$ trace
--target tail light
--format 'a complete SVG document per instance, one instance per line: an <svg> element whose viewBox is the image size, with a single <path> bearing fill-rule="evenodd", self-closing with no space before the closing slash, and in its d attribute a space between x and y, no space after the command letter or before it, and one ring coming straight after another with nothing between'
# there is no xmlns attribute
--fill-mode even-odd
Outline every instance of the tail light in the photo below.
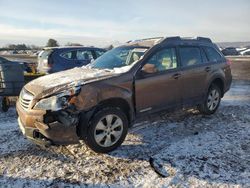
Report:
<svg viewBox="0 0 250 188"><path fill-rule="evenodd" d="M47 61L47 66L48 68L52 68L53 63L51 59L48 58Z"/></svg>
<svg viewBox="0 0 250 188"><path fill-rule="evenodd" d="M47 63L49 64L46 65L50 68L52 68L52 64Z"/></svg>

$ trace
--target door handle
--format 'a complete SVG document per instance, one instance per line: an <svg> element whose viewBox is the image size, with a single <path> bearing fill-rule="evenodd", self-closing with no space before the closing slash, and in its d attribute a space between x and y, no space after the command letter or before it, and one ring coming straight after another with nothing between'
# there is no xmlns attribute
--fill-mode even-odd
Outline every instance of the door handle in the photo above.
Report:
<svg viewBox="0 0 250 188"><path fill-rule="evenodd" d="M177 79L182 75L180 73L177 73L171 76L175 79Z"/></svg>
<svg viewBox="0 0 250 188"><path fill-rule="evenodd" d="M206 67L205 70L207 72L211 71L211 67Z"/></svg>

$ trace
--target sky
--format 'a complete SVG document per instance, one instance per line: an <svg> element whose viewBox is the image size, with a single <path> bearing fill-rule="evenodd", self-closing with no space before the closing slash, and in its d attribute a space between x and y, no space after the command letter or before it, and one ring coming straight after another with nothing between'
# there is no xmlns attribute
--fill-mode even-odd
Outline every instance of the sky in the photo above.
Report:
<svg viewBox="0 0 250 188"><path fill-rule="evenodd" d="M183 36L187 37L204 36L209 37L216 42L250 41L250 0L146 0L46 0L0 0L0 45L23 43L44 46L49 38L55 38L62 46L68 42L79 43L86 45L104 46L113 43L123 42L136 39L161 36Z"/></svg>

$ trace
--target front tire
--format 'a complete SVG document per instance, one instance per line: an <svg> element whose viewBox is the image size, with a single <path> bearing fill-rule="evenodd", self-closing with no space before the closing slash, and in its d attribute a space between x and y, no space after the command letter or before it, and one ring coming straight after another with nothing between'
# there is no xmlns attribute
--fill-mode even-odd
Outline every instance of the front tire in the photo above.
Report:
<svg viewBox="0 0 250 188"><path fill-rule="evenodd" d="M106 153L114 150L121 145L125 138L127 134L128 130L128 121L127 117L123 111L119 108L115 108L111 107L113 108L105 108L98 111L90 121L89 126L87 130L86 136L84 138L85 142L88 146L90 148L94 151L100 153Z"/></svg>
<svg viewBox="0 0 250 188"><path fill-rule="evenodd" d="M202 113L208 115L215 113L218 108L220 104L222 94L221 90L217 85L213 84L212 84L209 89L207 94L204 103L198 106L198 110Z"/></svg>

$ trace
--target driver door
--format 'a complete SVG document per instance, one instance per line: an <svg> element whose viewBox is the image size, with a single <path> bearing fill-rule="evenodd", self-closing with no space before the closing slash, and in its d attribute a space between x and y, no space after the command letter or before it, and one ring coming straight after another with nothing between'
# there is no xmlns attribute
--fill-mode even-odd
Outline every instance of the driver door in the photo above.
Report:
<svg viewBox="0 0 250 188"><path fill-rule="evenodd" d="M143 62L144 66L137 73L135 81L135 97L136 109L137 113L152 112L169 108L180 105L181 103L180 84L179 79L181 75L179 71L176 54L176 48L163 48L158 50L154 53L147 59Z"/></svg>

